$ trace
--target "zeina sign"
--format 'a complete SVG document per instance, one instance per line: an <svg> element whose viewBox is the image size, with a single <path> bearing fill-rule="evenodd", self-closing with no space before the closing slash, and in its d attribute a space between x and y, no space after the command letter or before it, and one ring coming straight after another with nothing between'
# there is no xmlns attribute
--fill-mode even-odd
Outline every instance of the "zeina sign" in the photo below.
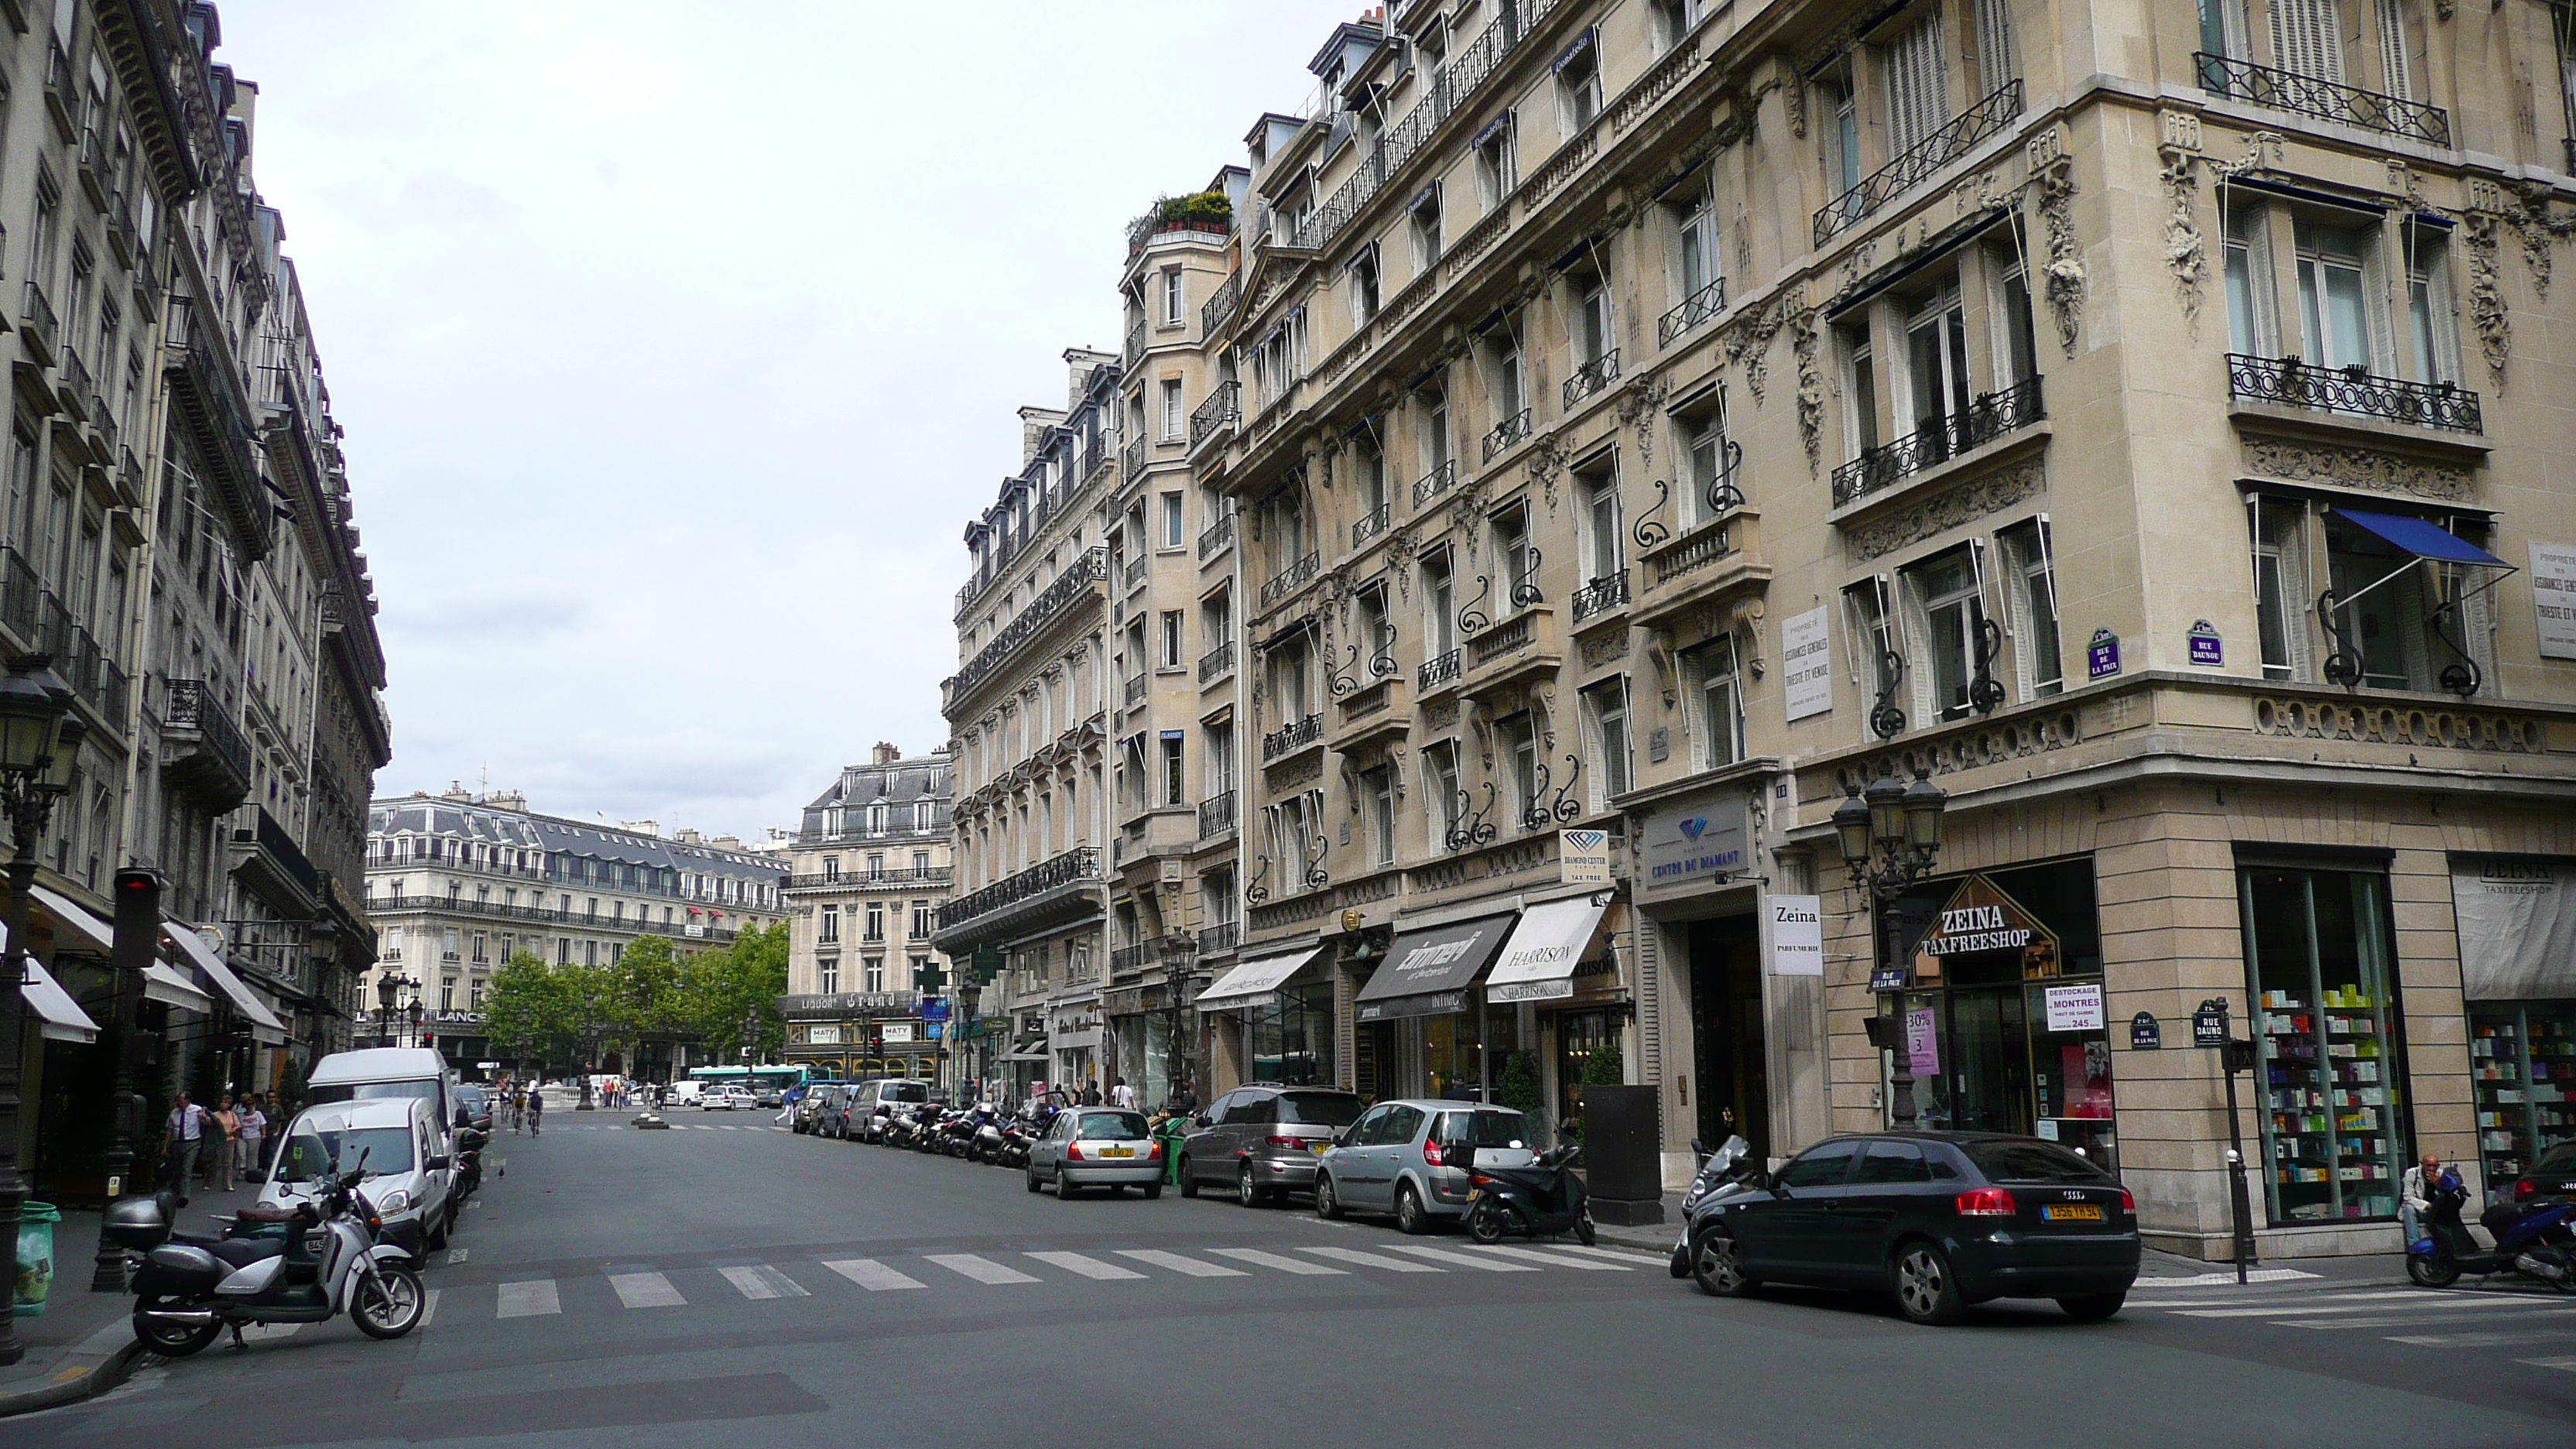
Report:
<svg viewBox="0 0 2576 1449"><path fill-rule="evenodd" d="M1982 875L1973 875L1962 881L1916 949L1917 957L1945 958L1995 952L2014 952L2021 957L2024 976L2056 975L2060 959L2058 938L2046 926Z"/></svg>

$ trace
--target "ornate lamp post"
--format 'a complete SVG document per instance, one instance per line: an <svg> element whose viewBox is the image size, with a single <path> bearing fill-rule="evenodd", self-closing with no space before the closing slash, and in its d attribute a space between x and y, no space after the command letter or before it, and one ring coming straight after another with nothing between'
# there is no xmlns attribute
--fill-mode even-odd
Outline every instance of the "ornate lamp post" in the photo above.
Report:
<svg viewBox="0 0 2576 1449"><path fill-rule="evenodd" d="M397 998L402 980L399 974L389 970L380 970L376 984L376 992L379 1004L376 1019L378 1045L388 1047L394 1045L393 1026Z"/></svg>
<svg viewBox="0 0 2576 1449"><path fill-rule="evenodd" d="M1930 781L1929 770L1918 769L1913 785L1902 785L1891 775L1883 776L1863 790L1852 786L1832 817L1837 842L1855 889L1864 892L1878 946L1879 978L1873 985L1894 992L1899 1000L1891 1085L1890 1118L1896 1125L1910 1127L1916 1119L1911 1053L1902 1033L1902 999L1905 945L1896 905L1903 894L1933 866L1942 842L1942 821L1948 796Z"/></svg>
<svg viewBox="0 0 2576 1449"><path fill-rule="evenodd" d="M427 1044L422 1031L422 1026L424 1015L424 1005L415 987L415 993L406 1009L406 1013L411 1031L411 1044L416 1047Z"/></svg>
<svg viewBox="0 0 2576 1449"><path fill-rule="evenodd" d="M0 808L6 808L14 849L7 868L6 951L0 958L0 1251L14 1256L26 1184L18 1169L22 1023L27 902L37 874L36 847L56 802L67 792L86 728L68 713L70 694L41 654L14 659L0 682ZM14 1315L0 1314L0 1365L15 1365L25 1356L14 1330Z"/></svg>

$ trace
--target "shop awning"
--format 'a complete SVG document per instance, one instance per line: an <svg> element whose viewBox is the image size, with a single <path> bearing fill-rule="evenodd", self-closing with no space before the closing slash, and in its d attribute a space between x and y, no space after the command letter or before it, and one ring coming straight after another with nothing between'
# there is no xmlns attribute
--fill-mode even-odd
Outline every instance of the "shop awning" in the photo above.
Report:
<svg viewBox="0 0 2576 1449"><path fill-rule="evenodd" d="M1489 1002L1568 998L1574 994L1572 976L1598 928L1609 899L1605 892L1591 896L1543 903L1527 910L1513 931L1486 983Z"/></svg>
<svg viewBox="0 0 2576 1449"><path fill-rule="evenodd" d="M25 958L26 973L21 986L22 1002L40 1019L43 1039L84 1044L95 1043L98 1035L98 1026L40 962L30 956Z"/></svg>
<svg viewBox="0 0 2576 1449"><path fill-rule="evenodd" d="M203 1015L211 1015L214 1009L212 998L167 963L155 962L146 968L144 979L144 995L147 1000L181 1008Z"/></svg>
<svg viewBox="0 0 2576 1449"><path fill-rule="evenodd" d="M2432 521L2423 518L2336 507L2329 511L2336 517L2362 529L2401 550L2421 558L2479 567L2512 568L2503 560Z"/></svg>
<svg viewBox="0 0 2576 1449"><path fill-rule="evenodd" d="M41 884L31 887L31 899L56 923L56 949L95 950L105 954L112 951L113 939L112 925L87 909Z"/></svg>
<svg viewBox="0 0 2576 1449"><path fill-rule="evenodd" d="M1228 1010L1267 1004L1279 988L1330 948L1322 946L1306 946L1290 952L1258 957L1241 963L1215 982L1196 999L1198 1010Z"/></svg>
<svg viewBox="0 0 2576 1449"><path fill-rule="evenodd" d="M1050 1060L1048 1039L1041 1037L1021 1044L1002 1058L1006 1061L1015 1062L1046 1063Z"/></svg>
<svg viewBox="0 0 2576 1449"><path fill-rule="evenodd" d="M185 922L165 916L163 938L181 952L250 1024L254 1040L271 1045L283 1045L287 1039L284 1025L204 943Z"/></svg>
<svg viewBox="0 0 2576 1449"><path fill-rule="evenodd" d="M1496 956L1515 921L1516 913L1507 913L1404 932L1395 938L1387 957L1356 997L1356 1020L1363 1023L1417 1016L1446 1014L1466 1010L1467 988Z"/></svg>

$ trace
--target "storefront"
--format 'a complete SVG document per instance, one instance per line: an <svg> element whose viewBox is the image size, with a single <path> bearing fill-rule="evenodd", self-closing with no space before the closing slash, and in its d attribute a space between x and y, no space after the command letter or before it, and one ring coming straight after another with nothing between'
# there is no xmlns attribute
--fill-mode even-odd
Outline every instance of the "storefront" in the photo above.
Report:
<svg viewBox="0 0 2576 1449"><path fill-rule="evenodd" d="M1355 1017L1375 1096L1479 1099L1487 1094L1500 1068L1495 1022L1479 1020L1481 1009L1474 983L1498 956L1519 917L1516 910L1398 931L1384 959L1355 998Z"/></svg>
<svg viewBox="0 0 2576 1449"><path fill-rule="evenodd" d="M1108 1084L1100 1075L1099 1063L1105 1041L1101 997L1097 991L1050 1003L1048 1011L1048 1045L1054 1059L1052 1085L1077 1094L1087 1086L1098 1086L1105 1094Z"/></svg>
<svg viewBox="0 0 2576 1449"><path fill-rule="evenodd" d="M2576 1139L2576 861L2547 856L2453 856L2451 868L2470 1044L2470 1071L2479 1159L2489 1200L2503 1198L2539 1154Z"/></svg>
<svg viewBox="0 0 2576 1449"><path fill-rule="evenodd" d="M1124 1079L1135 1091L1138 1104L1151 1110L1171 1101L1176 1083L1187 1071L1182 1053L1187 1041L1178 1024L1179 1012L1171 1006L1172 988L1158 984L1110 991L1104 999L1111 1061L1108 1070L1111 1080Z"/></svg>
<svg viewBox="0 0 2576 1449"><path fill-rule="evenodd" d="M1792 1044L1814 1040L1821 1023L1821 951L1797 955L1789 976L1768 968L1761 922L1769 888L1756 879L1748 788L1741 784L1689 790L1658 801L1646 812L1638 841L1631 930L1636 978L1658 994L1667 1037L1659 1044L1639 1038L1640 1055L1657 1046L1668 1086L1665 1138L1668 1173L1689 1173L1691 1140L1714 1146L1737 1134L1746 1137L1757 1160L1785 1152L1798 1143L1774 1144L1775 1093L1788 1079L1774 1071L1772 1019L1784 1010L1791 1025L1779 1037ZM1562 1096L1596 1045L1618 1042L1620 1015L1607 1009L1592 1015L1566 1011L1556 1018L1556 1070ZM1820 1100L1824 1090L1818 1052L1806 1050L1811 1090ZM1648 1080L1648 1061L1639 1061L1638 1080Z"/></svg>
<svg viewBox="0 0 2576 1449"><path fill-rule="evenodd" d="M1626 1026L1632 1015L1613 943L1628 909L1606 891L1531 905L1518 922L1484 985L1490 1026L1484 1043L1500 1062L1521 1047L1521 1037L1553 1047L1539 1062L1540 1099L1552 1122L1561 1127L1581 1122L1583 1088L1594 1060L1620 1063ZM1522 1033L1515 1007L1528 1010L1531 1030Z"/></svg>
<svg viewBox="0 0 2576 1449"><path fill-rule="evenodd" d="M1332 985L1328 973L1332 948L1310 942L1292 949L1256 956L1239 963L1200 994L1196 1006L1211 1035L1210 1060L1215 1076L1202 1100L1243 1083L1328 1084L1334 1082Z"/></svg>
<svg viewBox="0 0 2576 1449"><path fill-rule="evenodd" d="M1900 1006L1919 1126L2025 1134L2059 1142L2118 1171L2111 1055L2092 863L2089 857L1924 881L1895 905L1909 946Z"/></svg>

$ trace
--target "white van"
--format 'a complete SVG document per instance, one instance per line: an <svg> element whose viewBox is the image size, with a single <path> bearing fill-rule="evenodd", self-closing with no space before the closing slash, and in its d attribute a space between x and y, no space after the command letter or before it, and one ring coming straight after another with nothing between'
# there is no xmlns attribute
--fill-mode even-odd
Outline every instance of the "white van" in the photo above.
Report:
<svg viewBox="0 0 2576 1449"><path fill-rule="evenodd" d="M455 1219L447 1138L428 1100L400 1096L337 1101L303 1108L286 1128L258 1202L265 1207L290 1207L316 1198L332 1172L364 1169L360 1190L382 1220L381 1237L417 1257L446 1247Z"/></svg>
<svg viewBox="0 0 2576 1449"><path fill-rule="evenodd" d="M451 1088L457 1077L440 1052L427 1048L374 1048L332 1053L316 1064L307 1080L306 1105L390 1098L416 1098L428 1102L440 1127L439 1151L448 1152L448 1131L452 1129L455 1104Z"/></svg>
<svg viewBox="0 0 2576 1449"><path fill-rule="evenodd" d="M672 1107L696 1107L702 1105L705 1088L703 1081L685 1080L670 1084L665 1105Z"/></svg>

